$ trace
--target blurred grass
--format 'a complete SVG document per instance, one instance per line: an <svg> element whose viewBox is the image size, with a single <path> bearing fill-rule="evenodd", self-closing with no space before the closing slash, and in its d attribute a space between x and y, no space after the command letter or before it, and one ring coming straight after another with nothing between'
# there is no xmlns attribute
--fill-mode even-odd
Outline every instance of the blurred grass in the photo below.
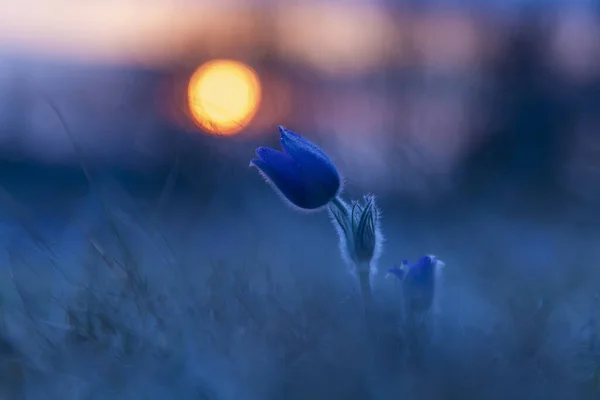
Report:
<svg viewBox="0 0 600 400"><path fill-rule="evenodd" d="M370 391L365 375L366 356L358 300L351 296L342 265L333 274L340 283L306 273L262 254L226 254L217 259L204 258L200 249L192 257L180 258L167 235L159 235L151 214L131 207L136 203L122 193L103 207L104 211L91 226L78 226L77 218L72 222L83 237L81 257L56 252L23 212L14 214L20 224L19 241L6 248L10 279L2 284L2 337L6 344L7 368L23 378L14 379L31 398L44 398L41 393L60 398L166 398L249 399L368 398ZM437 333L427 352L424 365L406 364L400 315L394 309L393 298L382 285L379 305L388 308L378 361L379 390L391 398L552 398L577 394L578 398L592 398L598 356L593 350L581 351L589 339L576 328L586 323L591 314L577 311L573 296L587 297L586 278L580 267L589 255L567 261L557 259L536 271L533 260L518 254L503 233L497 232L474 249L447 251L449 273L441 300ZM478 314L471 315L481 299L489 303L491 327ZM581 273L570 283L563 277L548 279L555 272ZM533 244L521 228L523 250ZM52 264L60 265L63 272L57 272ZM100 188L92 196L97 201ZM514 256L523 259L518 266Z"/></svg>

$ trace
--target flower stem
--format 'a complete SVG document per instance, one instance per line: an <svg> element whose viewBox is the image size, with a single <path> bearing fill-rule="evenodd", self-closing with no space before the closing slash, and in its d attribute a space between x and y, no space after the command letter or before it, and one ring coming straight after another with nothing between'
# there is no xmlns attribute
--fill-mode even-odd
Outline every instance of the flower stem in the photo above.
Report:
<svg viewBox="0 0 600 400"><path fill-rule="evenodd" d="M348 207L344 201L338 196L336 196L331 200L331 204L335 206L339 210L346 216L348 215Z"/></svg>
<svg viewBox="0 0 600 400"><path fill-rule="evenodd" d="M367 265L356 265L357 273L359 280L360 288L364 303L365 311L368 315L370 311L372 304L372 295L370 281L370 267L367 263Z"/></svg>
<svg viewBox="0 0 600 400"><path fill-rule="evenodd" d="M372 293L370 281L371 281L371 267L370 263L355 263L356 272L359 280L360 289L362 296L363 304L364 326L366 338L366 349L368 353L365 367L366 367L367 378L371 387L378 388L377 379L377 362L378 354L376 324L374 317L374 311Z"/></svg>

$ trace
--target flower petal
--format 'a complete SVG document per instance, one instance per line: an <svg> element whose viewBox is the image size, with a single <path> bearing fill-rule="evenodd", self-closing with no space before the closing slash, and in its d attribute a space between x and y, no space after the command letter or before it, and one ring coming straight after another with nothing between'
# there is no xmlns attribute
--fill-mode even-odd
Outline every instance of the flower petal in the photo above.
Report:
<svg viewBox="0 0 600 400"><path fill-rule="evenodd" d="M424 289L433 291L435 283L435 265L432 261L431 257L425 256L419 259L416 263L410 265L407 275L407 277L413 286L420 287Z"/></svg>
<svg viewBox="0 0 600 400"><path fill-rule="evenodd" d="M288 155L270 148L261 147L256 150L258 158L251 161L251 166L256 166L263 176L284 198L297 207L305 209L311 209L315 208L311 200L307 195L306 186L296 162Z"/></svg>
<svg viewBox="0 0 600 400"><path fill-rule="evenodd" d="M323 198L334 198L340 190L341 182L339 174L335 166L331 160L318 146L299 135L279 125L280 139L283 151L288 154L295 160L307 182L311 182L307 189L313 194Z"/></svg>

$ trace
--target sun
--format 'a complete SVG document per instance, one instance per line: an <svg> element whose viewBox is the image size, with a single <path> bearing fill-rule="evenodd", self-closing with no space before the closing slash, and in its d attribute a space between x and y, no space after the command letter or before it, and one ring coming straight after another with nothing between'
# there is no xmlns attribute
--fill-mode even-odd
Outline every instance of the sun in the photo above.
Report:
<svg viewBox="0 0 600 400"><path fill-rule="evenodd" d="M193 73L188 86L188 105L193 121L204 130L213 134L232 135L238 133L248 125L255 115L261 101L261 87L259 79L255 71L243 63L231 60L213 60L202 65Z"/></svg>

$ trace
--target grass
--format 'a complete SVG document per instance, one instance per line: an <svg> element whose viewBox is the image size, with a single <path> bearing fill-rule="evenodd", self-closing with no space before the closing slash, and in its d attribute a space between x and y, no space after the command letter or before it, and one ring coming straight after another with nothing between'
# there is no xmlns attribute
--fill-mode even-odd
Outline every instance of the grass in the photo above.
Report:
<svg viewBox="0 0 600 400"><path fill-rule="evenodd" d="M151 206L148 212L111 186L107 197L100 186L82 202L89 205L73 217L68 235L47 238L8 192L3 191L3 204L17 220L4 236L5 264L2 273L0 320L0 386L8 398L119 399L367 399L542 398L546 399L597 398L599 361L595 320L593 253L585 239L573 240L569 231L474 215L450 235L446 228L423 230L412 236L410 225L399 231L392 217L387 221L388 238L403 237L404 249L387 248L381 265L435 251L447 264L443 291L439 293L435 333L418 363L409 358L410 344L398 305L399 292L393 281L380 281L377 299L379 310L376 348L366 346L359 300L353 295L351 278L337 258L336 238L324 216L308 220L294 215L283 207L252 205L223 224L218 234L206 229L219 211L209 210L194 232L179 234L155 217ZM374 373L369 373L369 351L376 351ZM534 243L544 239L538 253ZM261 226L272 229L256 235ZM475 243L471 232L480 232Z"/></svg>

